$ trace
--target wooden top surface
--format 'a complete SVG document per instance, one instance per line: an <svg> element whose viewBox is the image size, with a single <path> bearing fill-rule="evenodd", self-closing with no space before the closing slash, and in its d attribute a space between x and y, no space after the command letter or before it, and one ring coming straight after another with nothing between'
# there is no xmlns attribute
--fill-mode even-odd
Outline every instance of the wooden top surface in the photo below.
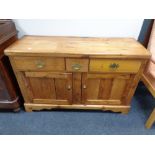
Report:
<svg viewBox="0 0 155 155"><path fill-rule="evenodd" d="M110 56L123 57L144 58L148 58L150 57L150 53L139 43L134 39L130 38L99 38L77 37L61 37L55 36L51 37L45 36L24 36L23 38L17 41L5 50L5 54L8 55L25 55L38 56L47 55L73 57L71 56L94 57L106 57Z"/></svg>

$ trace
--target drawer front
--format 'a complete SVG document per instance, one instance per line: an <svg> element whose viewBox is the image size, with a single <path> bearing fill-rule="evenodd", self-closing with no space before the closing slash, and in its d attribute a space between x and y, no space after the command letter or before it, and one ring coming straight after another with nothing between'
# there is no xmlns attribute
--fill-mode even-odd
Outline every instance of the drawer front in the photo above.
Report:
<svg viewBox="0 0 155 155"><path fill-rule="evenodd" d="M42 57L44 58L38 57L14 57L14 63L17 70L35 70L40 71L38 70L45 71L64 71L65 69L65 62L63 58L58 58Z"/></svg>
<svg viewBox="0 0 155 155"><path fill-rule="evenodd" d="M66 61L66 69L67 71L76 72L88 72L88 64L89 60L87 59L71 59L67 58Z"/></svg>
<svg viewBox="0 0 155 155"><path fill-rule="evenodd" d="M141 61L135 60L123 60L107 59L91 59L90 62L89 70L92 72L121 72L136 73L138 72L141 65Z"/></svg>

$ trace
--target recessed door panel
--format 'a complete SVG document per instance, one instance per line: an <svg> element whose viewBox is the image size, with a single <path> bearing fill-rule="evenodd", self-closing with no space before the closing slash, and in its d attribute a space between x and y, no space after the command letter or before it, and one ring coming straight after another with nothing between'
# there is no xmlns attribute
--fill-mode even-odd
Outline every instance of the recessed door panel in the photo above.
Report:
<svg viewBox="0 0 155 155"><path fill-rule="evenodd" d="M124 96L122 95L125 93L126 89L125 89L129 83L128 80L130 79L130 75L112 74L91 74L83 73L82 78L82 99L83 103L88 104L112 104L121 105Z"/></svg>
<svg viewBox="0 0 155 155"><path fill-rule="evenodd" d="M72 102L72 74L70 73L60 73L42 72L25 72L25 79L27 82L28 91L31 92L31 97L34 103L40 103L57 104L68 104Z"/></svg>

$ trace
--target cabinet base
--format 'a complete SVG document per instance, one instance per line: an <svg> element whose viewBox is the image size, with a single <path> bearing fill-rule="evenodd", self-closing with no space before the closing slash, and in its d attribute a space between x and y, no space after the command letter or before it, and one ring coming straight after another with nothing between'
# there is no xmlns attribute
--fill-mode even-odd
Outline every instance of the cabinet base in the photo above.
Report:
<svg viewBox="0 0 155 155"><path fill-rule="evenodd" d="M0 109L5 110L13 110L15 112L20 111L20 102L19 97L15 97L17 98L11 101L1 101L0 104Z"/></svg>
<svg viewBox="0 0 155 155"><path fill-rule="evenodd" d="M124 114L127 114L129 112L130 108L130 106L126 106L110 105L82 105L78 104L66 105L61 105L41 104L26 103L24 104L26 112L32 112L34 110L42 110L47 109L45 110L58 109L77 109L92 110L101 110L105 111L120 112Z"/></svg>

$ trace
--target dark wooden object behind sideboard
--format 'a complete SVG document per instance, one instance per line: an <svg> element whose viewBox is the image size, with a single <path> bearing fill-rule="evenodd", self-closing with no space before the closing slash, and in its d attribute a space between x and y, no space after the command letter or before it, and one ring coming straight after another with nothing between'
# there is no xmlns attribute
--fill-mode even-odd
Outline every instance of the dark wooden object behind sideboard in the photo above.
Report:
<svg viewBox="0 0 155 155"><path fill-rule="evenodd" d="M10 64L8 57L4 55L4 49L10 45L17 40L17 32L15 26L15 24L10 20L0 20L0 109L11 109L15 111L18 111L20 106L19 101L19 94L20 94L17 82L16 81L15 77Z"/></svg>

